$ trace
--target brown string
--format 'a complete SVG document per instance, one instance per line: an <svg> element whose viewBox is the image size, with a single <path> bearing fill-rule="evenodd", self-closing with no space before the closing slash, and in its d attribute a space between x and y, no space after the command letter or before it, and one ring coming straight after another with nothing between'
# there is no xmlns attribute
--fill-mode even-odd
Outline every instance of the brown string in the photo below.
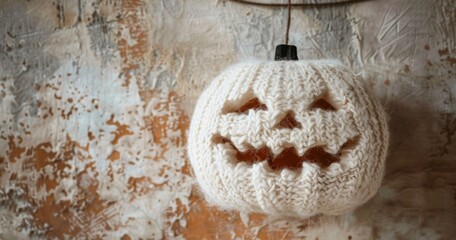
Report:
<svg viewBox="0 0 456 240"><path fill-rule="evenodd" d="M285 44L288 45L289 33L291 18L291 0L288 0L288 15L287 26L286 31Z"/></svg>
<svg viewBox="0 0 456 240"><path fill-rule="evenodd" d="M258 6L265 7L299 7L318 8L331 7L350 4L359 2L368 1L370 0L349 0L333 2L313 3L295 3L291 4L289 0L289 3L269 3L257 2L245 0L227 0L229 1L238 3Z"/></svg>
<svg viewBox="0 0 456 240"><path fill-rule="evenodd" d="M367 1L369 0L349 0L333 2L313 3L297 3L291 4L291 0L288 0L288 4L274 3L270 3L256 2L245 0L228 0L230 1L238 3L258 6L265 7L288 7L288 15L286 32L285 39L285 44L288 45L289 36L289 32L291 19L291 7L306 7L310 8L310 7L314 8L331 7L354 3L358 2Z"/></svg>

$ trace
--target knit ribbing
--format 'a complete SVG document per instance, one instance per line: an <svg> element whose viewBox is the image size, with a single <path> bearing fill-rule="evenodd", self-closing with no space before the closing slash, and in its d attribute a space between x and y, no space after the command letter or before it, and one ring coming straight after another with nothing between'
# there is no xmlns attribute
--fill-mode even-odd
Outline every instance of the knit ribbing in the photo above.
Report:
<svg viewBox="0 0 456 240"><path fill-rule="evenodd" d="M196 105L189 132L188 153L198 183L207 201L222 208L306 217L321 213L326 214L340 214L351 210L363 203L373 196L380 186L389 139L385 113L375 98L365 90L361 81L336 61L282 61L280 62L259 62L241 63L220 74L202 94ZM320 146L329 154L340 155L340 161L331 163L328 167L324 168L314 163L304 161L300 169L286 169L272 170L267 161L261 161L251 164L238 160L235 154L252 149L268 148L272 155L277 156L287 148L294 148L300 157L315 146ZM268 109L251 109L243 113L232 110L240 107L243 103L252 98L257 98ZM277 124L290 112L300 127L288 128L277 128ZM323 99L336 108L331 110L309 108L317 99Z"/></svg>

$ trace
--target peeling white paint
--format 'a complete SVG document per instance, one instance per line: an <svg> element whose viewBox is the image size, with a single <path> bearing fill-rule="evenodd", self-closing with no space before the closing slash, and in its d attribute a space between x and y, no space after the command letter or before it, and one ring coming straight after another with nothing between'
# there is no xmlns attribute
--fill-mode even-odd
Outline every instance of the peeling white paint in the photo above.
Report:
<svg viewBox="0 0 456 240"><path fill-rule="evenodd" d="M190 3L182 0L164 1L27 1L4 1L0 10L0 204L0 239L48 238L122 238L194 238L184 230L211 235L206 238L269 238L369 239L446 239L456 235L455 195L456 71L456 54L455 5L453 1L399 0L369 1L344 7L327 9L293 9L290 33L290 43L298 46L300 59L338 58L362 76L365 82L383 102L389 114L392 140L383 187L375 198L354 212L343 216L319 216L306 220L268 218L242 213L223 213L214 208L206 209L202 201L192 189L194 181L186 166L185 131L196 100L201 92L220 71L238 60L250 58L272 59L275 45L284 42L286 9L259 8L222 1L200 0ZM196 228L191 218L205 213L203 225L208 227L208 233ZM36 213L47 212L51 218Z"/></svg>

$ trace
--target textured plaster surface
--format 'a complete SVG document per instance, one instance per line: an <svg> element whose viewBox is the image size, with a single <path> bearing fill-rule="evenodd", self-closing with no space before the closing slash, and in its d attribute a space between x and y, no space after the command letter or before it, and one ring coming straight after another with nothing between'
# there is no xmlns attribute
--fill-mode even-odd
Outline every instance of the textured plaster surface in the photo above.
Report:
<svg viewBox="0 0 456 240"><path fill-rule="evenodd" d="M389 115L391 141L384 182L378 194L370 201L352 213L340 216L316 216L310 219L278 219L258 214L224 212L205 204L195 183L186 155L186 136L190 118L198 95L218 73L235 62L251 58L272 59L275 45L283 42L286 17L285 9L260 8L213 0L185 0L52 1L0 0L0 239L98 239L297 239L452 239L456 232L456 96L456 2L452 0L377 0L329 9L293 9L289 42L297 46L300 59L339 59L363 78L366 84L381 101Z"/></svg>

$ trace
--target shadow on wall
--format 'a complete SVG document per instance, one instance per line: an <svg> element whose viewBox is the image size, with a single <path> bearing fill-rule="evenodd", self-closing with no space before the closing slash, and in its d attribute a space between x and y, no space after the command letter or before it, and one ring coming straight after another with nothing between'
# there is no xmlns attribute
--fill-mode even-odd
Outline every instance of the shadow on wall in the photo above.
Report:
<svg viewBox="0 0 456 240"><path fill-rule="evenodd" d="M398 98L389 101L387 109L389 116L390 143L389 152L386 162L386 170L382 186L376 196L370 201L355 212L361 222L365 220L367 225L372 225L372 237L377 238L394 239L404 238L411 239L427 239L435 237L440 237L444 239L450 239L452 234L456 234L456 230L452 230L456 224L456 207L454 203L456 198L456 176L454 172L456 168L456 162L452 153L456 148L455 144L441 143L440 135L448 134L442 127L442 115L425 103L419 105L420 99L425 99L423 92L417 92L416 99L408 98ZM441 151L444 147L447 151Z"/></svg>

